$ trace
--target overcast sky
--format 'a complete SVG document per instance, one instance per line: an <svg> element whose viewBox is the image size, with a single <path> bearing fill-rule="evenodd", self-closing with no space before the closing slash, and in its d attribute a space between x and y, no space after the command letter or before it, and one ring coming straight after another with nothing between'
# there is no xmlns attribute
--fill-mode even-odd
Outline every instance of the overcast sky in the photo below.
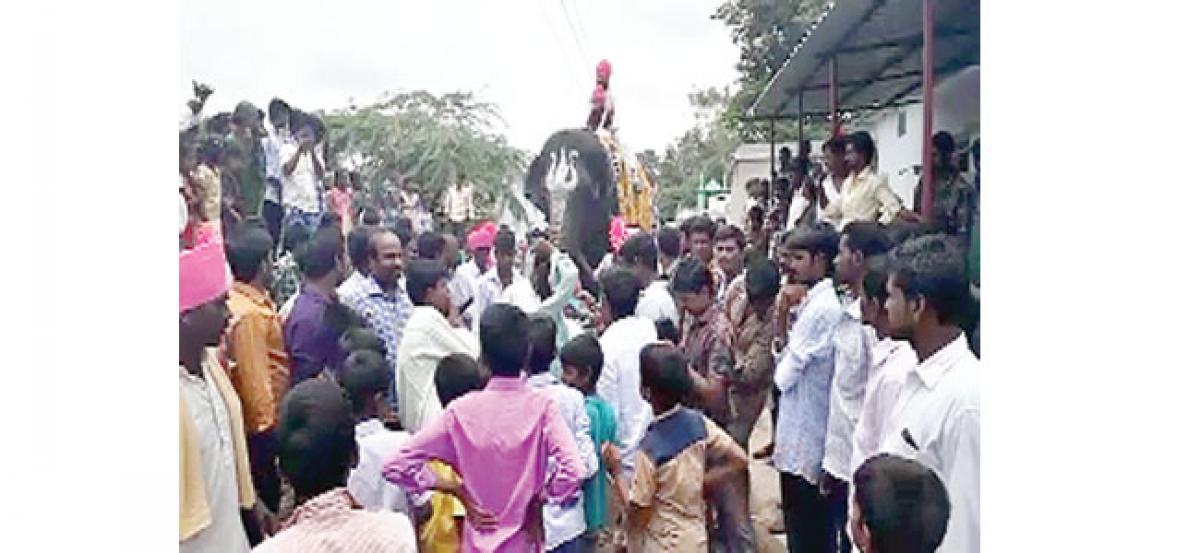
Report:
<svg viewBox="0 0 1200 553"><path fill-rule="evenodd" d="M305 110L344 108L353 97L359 104L374 100L390 89L425 89L435 93L467 89L498 105L508 127L501 129L516 146L535 152L554 130L584 124L597 60L608 57L613 63L612 89L618 102L619 135L629 149L662 148L692 125L686 94L695 88L730 85L736 78L737 51L724 25L709 18L719 0L451 0L429 1L385 0L342 0L336 3L305 0L185 0L182 6L180 103L191 97L191 78L207 83L216 90L206 112L228 110L245 98L262 108L276 95Z"/></svg>

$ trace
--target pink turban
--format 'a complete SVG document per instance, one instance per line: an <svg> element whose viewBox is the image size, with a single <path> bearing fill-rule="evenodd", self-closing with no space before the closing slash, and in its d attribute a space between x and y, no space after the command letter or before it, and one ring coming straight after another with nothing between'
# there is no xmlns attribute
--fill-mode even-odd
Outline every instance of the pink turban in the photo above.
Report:
<svg viewBox="0 0 1200 553"><path fill-rule="evenodd" d="M472 231L468 235L467 243L470 250L474 250L482 248L489 248L493 247L495 236L498 229L494 223L489 221L479 225Z"/></svg>
<svg viewBox="0 0 1200 553"><path fill-rule="evenodd" d="M218 298L228 290L232 281L232 276L226 261L224 248L220 233L215 227L218 223L204 224L196 230L196 243L194 247L179 252L179 314L184 313Z"/></svg>
<svg viewBox="0 0 1200 553"><path fill-rule="evenodd" d="M607 60L601 60L596 67L596 75L597 81L604 82L608 82L612 71L611 63Z"/></svg>
<svg viewBox="0 0 1200 553"><path fill-rule="evenodd" d="M627 229L621 216L616 216L611 219L609 227L609 240L613 251L618 251L626 240L629 234Z"/></svg>

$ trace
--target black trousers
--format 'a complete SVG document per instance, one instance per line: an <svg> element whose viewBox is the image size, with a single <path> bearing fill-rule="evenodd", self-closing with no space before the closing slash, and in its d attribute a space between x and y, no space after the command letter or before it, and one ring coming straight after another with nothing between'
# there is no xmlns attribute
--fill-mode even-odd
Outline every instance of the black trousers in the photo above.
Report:
<svg viewBox="0 0 1200 553"><path fill-rule="evenodd" d="M780 472L781 500L789 553L834 553L836 545L833 502L831 497L821 497L818 487L799 476Z"/></svg>
<svg viewBox="0 0 1200 553"><path fill-rule="evenodd" d="M836 542L836 550L840 553L849 553L851 548L850 537L847 532L849 489L848 483L835 479L828 499L831 511L831 516Z"/></svg>
<svg viewBox="0 0 1200 553"><path fill-rule="evenodd" d="M262 215L266 223L267 229L271 236L274 243L278 246L281 231L283 215L283 210L279 203L271 201L264 201L262 208Z"/></svg>
<svg viewBox="0 0 1200 553"><path fill-rule="evenodd" d="M247 436L247 443L252 481L257 494L267 508L276 514L279 510L281 497L281 483L276 466L277 450L277 444L274 431L270 430L265 432Z"/></svg>

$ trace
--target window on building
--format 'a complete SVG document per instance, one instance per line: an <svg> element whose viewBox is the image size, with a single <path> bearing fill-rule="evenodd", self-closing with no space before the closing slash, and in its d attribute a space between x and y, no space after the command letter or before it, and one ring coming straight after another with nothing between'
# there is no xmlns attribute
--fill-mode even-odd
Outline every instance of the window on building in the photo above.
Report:
<svg viewBox="0 0 1200 553"><path fill-rule="evenodd" d="M907 112L901 107L898 112L897 129L897 137L902 137L906 134L907 128Z"/></svg>

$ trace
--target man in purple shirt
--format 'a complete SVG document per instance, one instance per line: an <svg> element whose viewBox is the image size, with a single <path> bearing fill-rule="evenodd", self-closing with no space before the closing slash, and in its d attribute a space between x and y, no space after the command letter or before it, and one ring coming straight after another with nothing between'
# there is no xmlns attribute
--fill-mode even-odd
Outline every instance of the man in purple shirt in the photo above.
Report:
<svg viewBox="0 0 1200 553"><path fill-rule="evenodd" d="M346 271L347 266L340 237L323 230L315 234L312 240L301 246L298 255L305 281L284 325L284 340L291 362L291 385L319 375L323 372L337 372L346 354L339 346L338 339L341 333L337 323L339 313L345 316L350 312L336 302L336 289ZM328 226L339 234L340 230Z"/></svg>
<svg viewBox="0 0 1200 553"><path fill-rule="evenodd" d="M541 513L542 503L565 504L579 500L579 487L585 471L572 436L551 398L529 387L521 373L529 351L529 320L516 306L495 303L482 313L480 327L482 359L493 375L484 390L465 395L447 405L442 416L415 435L384 468L384 478L416 494L428 490L451 491L456 484L441 480L426 467L427 461L437 458L451 465L462 477L462 488L485 512L494 513L495 525L484 528L469 520L463 531L463 551L516 552L542 551L543 547Z"/></svg>

